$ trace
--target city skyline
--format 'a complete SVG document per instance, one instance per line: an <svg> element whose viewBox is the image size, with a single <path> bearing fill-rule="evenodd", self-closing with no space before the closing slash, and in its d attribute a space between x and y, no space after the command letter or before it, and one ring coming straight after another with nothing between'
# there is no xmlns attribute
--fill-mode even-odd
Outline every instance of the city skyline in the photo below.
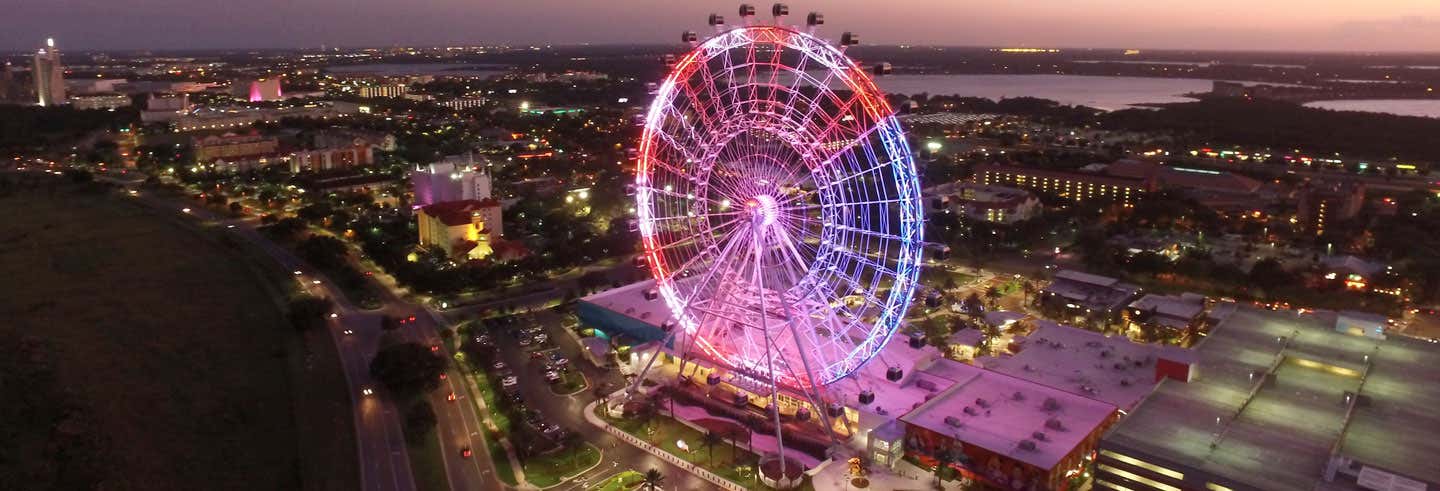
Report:
<svg viewBox="0 0 1440 491"><path fill-rule="evenodd" d="M229 3L170 0L31 0L0 12L0 276L25 280L0 300L0 433L7 437L0 479L32 489L339 489L369 491L690 490L1383 491L1440 490L1440 467L1418 456L1440 451L1440 236L1440 2L1300 0L937 2L839 0L809 4L574 0L249 0Z"/></svg>
<svg viewBox="0 0 1440 491"><path fill-rule="evenodd" d="M440 0L401 11L379 0L322 0L302 3L264 0L207 7L175 0L130 3L81 0L55 5L30 3L13 6L0 25L0 51L33 51L47 37L57 38L71 51L151 49L246 49L418 45L505 44L626 44L671 42L683 28L702 30L705 15L715 11L734 21L735 3L712 1L672 4L651 0L621 7L628 15L613 15L614 3L500 0L483 6L457 0ZM918 0L896 0L883 9L854 0L821 4L792 4L792 23L803 22L803 13L818 9L831 23L863 35L867 44L906 44L956 46L1005 46L1203 50L1431 52L1440 49L1440 5L1388 0L1359 4L1336 2L1303 3L1293 0L1254 4L1232 0L1182 5L1148 5L1126 0L1104 0L1080 6L1045 0L1023 8L995 5L934 6Z"/></svg>

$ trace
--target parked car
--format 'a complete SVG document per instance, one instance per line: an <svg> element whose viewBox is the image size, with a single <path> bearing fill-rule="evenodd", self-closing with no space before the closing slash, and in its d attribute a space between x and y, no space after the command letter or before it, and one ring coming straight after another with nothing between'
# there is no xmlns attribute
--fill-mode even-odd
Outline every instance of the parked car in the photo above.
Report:
<svg viewBox="0 0 1440 491"><path fill-rule="evenodd" d="M557 371L552 370L546 372L545 375L546 380L551 383L557 383L562 379Z"/></svg>

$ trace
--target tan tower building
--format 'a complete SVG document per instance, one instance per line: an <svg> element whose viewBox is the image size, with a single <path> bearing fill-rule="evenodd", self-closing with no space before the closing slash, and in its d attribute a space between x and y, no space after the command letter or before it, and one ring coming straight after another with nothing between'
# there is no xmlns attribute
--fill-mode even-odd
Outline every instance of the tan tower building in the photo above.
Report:
<svg viewBox="0 0 1440 491"><path fill-rule="evenodd" d="M48 38L46 42L46 47L41 49L35 54L32 72L39 106L53 106L66 104L66 91L64 83L60 52L56 49L53 38Z"/></svg>

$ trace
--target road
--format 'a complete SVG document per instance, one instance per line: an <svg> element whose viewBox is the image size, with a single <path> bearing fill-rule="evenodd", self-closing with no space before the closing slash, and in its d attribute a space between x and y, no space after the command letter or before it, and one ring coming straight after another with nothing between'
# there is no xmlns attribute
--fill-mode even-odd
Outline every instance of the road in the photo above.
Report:
<svg viewBox="0 0 1440 491"><path fill-rule="evenodd" d="M163 212L187 214L221 227L258 247L286 270L302 272L295 277L306 292L335 299L337 317L332 321L331 334L341 356L353 403L364 490L416 490L398 411L368 374L368 366L381 341L380 317L387 315L402 317L415 316L417 320L397 333L405 340L440 346L439 330L483 307L473 306L441 312L401 299L390 282L380 281L381 308L366 311L352 304L337 286L286 249L270 241L256 230L256 218L226 218L197 205L178 203L141 194L136 200ZM547 419L575 432L602 450L602 461L597 467L554 489L575 491L620 471L658 469L666 475L665 488L707 490L716 487L686 471L593 427L583 418L583 407L595 399L593 388L600 382L619 388L625 382L617 372L596 367L579 357L580 347L564 330L559 313L542 309L532 315L590 382L590 388L570 397L552 394L540 371L529 365L528 355L516 345L500 350L524 381L521 385L528 404L543 413ZM482 433L484 425L473 405L477 397L461 372L452 366L440 388L429 396L438 418L436 433L441 445L446 475L452 490L512 489L496 478ZM563 287L504 301L521 308L540 307L564 293ZM628 263L606 269L615 278L629 273ZM512 338L499 334L499 343L516 343ZM474 451L470 458L461 455L464 447ZM449 393L456 393L457 401L447 401ZM366 387L375 391L375 395L364 395Z"/></svg>

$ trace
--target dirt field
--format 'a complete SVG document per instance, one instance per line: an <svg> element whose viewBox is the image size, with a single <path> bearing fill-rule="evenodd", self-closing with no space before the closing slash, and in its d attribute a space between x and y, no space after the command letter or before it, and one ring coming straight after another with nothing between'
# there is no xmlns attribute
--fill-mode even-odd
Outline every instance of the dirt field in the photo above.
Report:
<svg viewBox="0 0 1440 491"><path fill-rule="evenodd" d="M1 369L14 369L0 378L0 401L23 401L0 409L0 467L0 488L51 489L353 489L357 487L353 426L347 397L332 345L323 336L304 340L285 325L273 296L283 293L257 273L256 261L239 248L216 239L223 232L188 230L172 219L155 216L122 198L62 189L58 192L26 191L0 198L0 315Z"/></svg>

